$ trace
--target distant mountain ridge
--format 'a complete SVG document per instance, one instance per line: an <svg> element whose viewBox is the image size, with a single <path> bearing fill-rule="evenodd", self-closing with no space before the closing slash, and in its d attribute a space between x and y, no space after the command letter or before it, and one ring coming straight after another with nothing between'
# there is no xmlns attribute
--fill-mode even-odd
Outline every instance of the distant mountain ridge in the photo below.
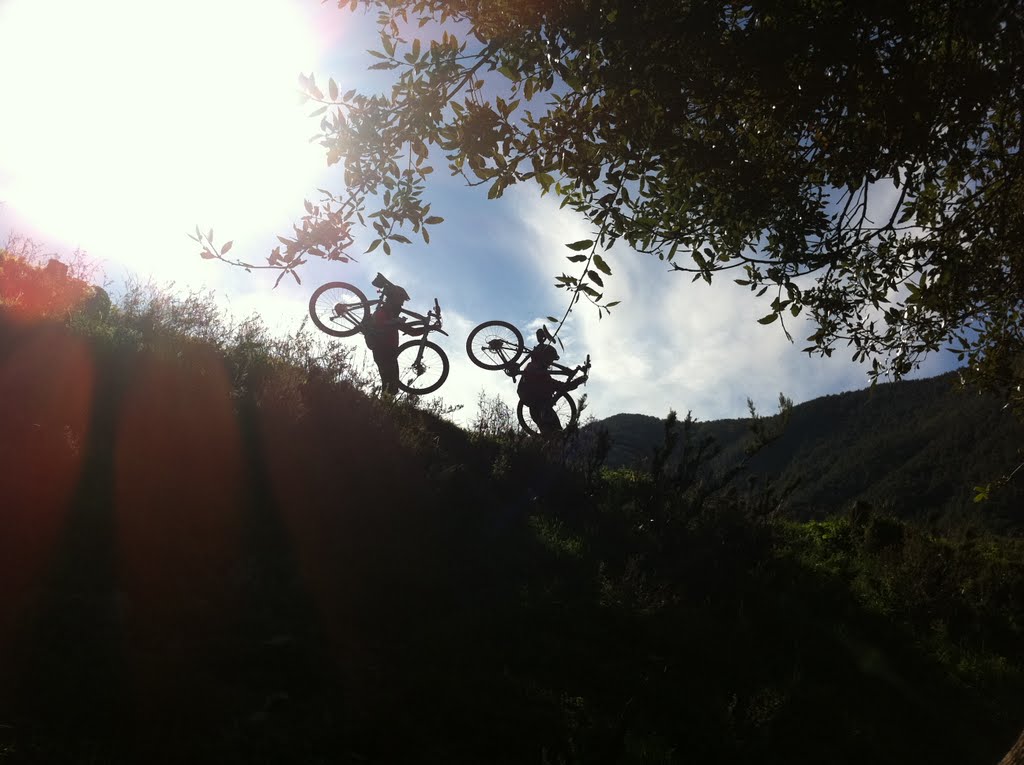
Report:
<svg viewBox="0 0 1024 765"><path fill-rule="evenodd" d="M983 516L999 528L1024 525L1024 493L1018 481L983 504L974 503L974 486L987 484L1021 462L1024 443L1024 427L993 398L957 390L955 372L931 378L882 384L869 388L825 396L794 406L782 435L751 458L748 472L777 481L800 481L786 506L797 516L815 516L836 512L858 499L887 507L899 515ZM664 437L664 420L644 414L618 414L596 423L608 429L612 444L606 463L610 467L644 467ZM695 437L712 436L722 450L716 462L724 466L742 458L744 446L750 439L750 419L729 419L696 423Z"/></svg>

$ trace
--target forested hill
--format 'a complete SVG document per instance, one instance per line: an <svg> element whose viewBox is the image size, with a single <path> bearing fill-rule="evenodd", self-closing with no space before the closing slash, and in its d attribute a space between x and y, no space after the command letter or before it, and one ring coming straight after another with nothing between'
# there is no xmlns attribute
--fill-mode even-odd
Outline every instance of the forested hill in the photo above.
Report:
<svg viewBox="0 0 1024 765"><path fill-rule="evenodd" d="M995 525L1024 523L1024 494L1018 481L981 504L974 503L975 487L988 484L1024 460L1024 427L993 399L958 390L954 373L927 379L880 384L872 388L826 396L794 406L780 436L756 453L749 462L749 470L785 484L797 483L786 505L794 514L818 516L847 508L854 500L864 500L904 516L981 517ZM664 439L664 421L641 414L619 414L596 423L607 428L613 443L606 462L611 467L644 465ZM740 459L751 438L750 419L732 419L695 423L695 439L712 437L721 449L720 465Z"/></svg>
<svg viewBox="0 0 1024 765"><path fill-rule="evenodd" d="M757 486L687 485L664 473L603 469L602 440L581 434L545 445L503 426L508 416L483 417L467 432L444 420L423 401L378 397L339 344L318 345L309 334L274 340L256 322L226 323L207 300L131 290L113 306L84 302L90 286L0 255L0 763L121 763L283 763L670 765L689 763L993 765L1018 737L1024 718L1024 540L985 532L951 534L867 511L799 523L773 513L773 495Z"/></svg>

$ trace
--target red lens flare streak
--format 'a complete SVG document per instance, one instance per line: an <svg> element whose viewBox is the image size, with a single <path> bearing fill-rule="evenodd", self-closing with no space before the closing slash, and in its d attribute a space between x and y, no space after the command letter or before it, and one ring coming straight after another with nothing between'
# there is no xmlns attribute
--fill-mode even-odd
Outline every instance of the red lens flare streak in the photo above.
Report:
<svg viewBox="0 0 1024 765"><path fill-rule="evenodd" d="M224 362L210 349L194 349L181 354L146 353L133 369L120 412L114 459L114 494L119 578L124 592L127 657L138 722L155 721L182 702L194 706L209 700L193 699L187 681L205 661L237 609L238 582L242 575L241 524L245 498L243 450Z"/></svg>
<svg viewBox="0 0 1024 765"><path fill-rule="evenodd" d="M90 351L82 341L67 334L62 327L42 326L12 329L0 345L0 605L0 684L19 661L12 648L31 626L27 618L42 597L42 577L52 559L55 545L66 521L80 475L84 450L89 438L89 425L94 385L94 366Z"/></svg>

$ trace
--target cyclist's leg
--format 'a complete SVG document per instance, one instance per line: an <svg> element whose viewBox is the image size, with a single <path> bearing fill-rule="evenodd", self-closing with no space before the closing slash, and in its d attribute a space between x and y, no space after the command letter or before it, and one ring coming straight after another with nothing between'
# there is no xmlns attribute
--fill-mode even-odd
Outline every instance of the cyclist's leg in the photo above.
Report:
<svg viewBox="0 0 1024 765"><path fill-rule="evenodd" d="M392 349L374 349L373 354L381 379L382 387L382 392L392 395L396 395L398 391L399 375L399 367L397 353Z"/></svg>
<svg viewBox="0 0 1024 765"><path fill-rule="evenodd" d="M544 406L534 406L528 407L531 418L537 426L541 434L546 435L556 434L562 432L562 426L554 409L552 404Z"/></svg>

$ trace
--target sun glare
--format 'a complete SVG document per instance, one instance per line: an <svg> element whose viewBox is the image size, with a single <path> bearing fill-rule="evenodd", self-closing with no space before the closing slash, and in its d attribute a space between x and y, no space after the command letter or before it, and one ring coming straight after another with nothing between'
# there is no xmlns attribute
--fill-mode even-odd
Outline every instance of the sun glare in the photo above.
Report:
<svg viewBox="0 0 1024 765"><path fill-rule="evenodd" d="M237 241L284 228L301 210L302 199L312 191L325 164L320 148L307 142L316 127L297 100L297 74L317 70L323 39L294 0L178 0L172 3L141 3L136 0L6 0L0 7L0 99L6 115L0 120L0 198L48 239L83 247L98 257L118 261L141 273L175 277L201 265L184 234L195 225L211 226Z"/></svg>

